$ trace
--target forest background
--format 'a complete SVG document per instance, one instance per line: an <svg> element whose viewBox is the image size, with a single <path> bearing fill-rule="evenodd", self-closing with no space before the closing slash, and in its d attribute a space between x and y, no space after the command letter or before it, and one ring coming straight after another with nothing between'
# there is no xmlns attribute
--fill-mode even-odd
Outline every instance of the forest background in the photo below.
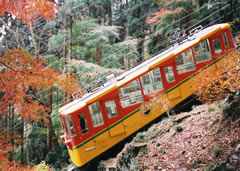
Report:
<svg viewBox="0 0 240 171"><path fill-rule="evenodd" d="M64 0L38 1L31 0L13 1L1 0L0 5L0 113L0 162L0 168L10 169L38 165L42 160L55 169L60 169L69 165L69 159L66 147L59 138L62 130L57 112L60 107L86 92L86 88L91 82L102 81L110 74L118 75L125 71L158 54L172 44L166 36L177 28L188 31L200 25L206 27L218 23L227 22L231 24L233 36L239 34L240 26L240 2L236 0L143 0Z"/></svg>

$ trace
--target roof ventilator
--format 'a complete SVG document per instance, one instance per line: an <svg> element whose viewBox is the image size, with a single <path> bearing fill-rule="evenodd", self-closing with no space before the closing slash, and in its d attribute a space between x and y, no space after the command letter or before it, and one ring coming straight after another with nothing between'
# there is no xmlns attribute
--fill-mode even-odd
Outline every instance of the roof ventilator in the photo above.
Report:
<svg viewBox="0 0 240 171"><path fill-rule="evenodd" d="M89 85L86 86L86 89L88 93L94 92L95 91L101 87L99 86L103 86L104 84L102 80L97 80L95 81Z"/></svg>
<svg viewBox="0 0 240 171"><path fill-rule="evenodd" d="M185 30L182 30L179 28L176 29L171 32L170 31L167 35L168 37L168 39L171 43L172 44L175 46L178 45L186 39L191 40L192 40L194 39L193 35L198 33L203 29L202 25L200 25L195 28L189 31L189 35L187 35Z"/></svg>
<svg viewBox="0 0 240 171"><path fill-rule="evenodd" d="M203 29L202 25L200 25L195 28L189 31L189 36L193 36L195 34L199 32Z"/></svg>
<svg viewBox="0 0 240 171"><path fill-rule="evenodd" d="M168 38L168 39L172 45L173 44L175 46L177 45L185 39L186 39L186 35L187 36L185 32L185 30L182 30L179 28L175 29L174 31L170 32L167 34Z"/></svg>
<svg viewBox="0 0 240 171"><path fill-rule="evenodd" d="M115 79L115 78L114 74L110 74L112 75L108 75L106 78L107 82L110 82Z"/></svg>

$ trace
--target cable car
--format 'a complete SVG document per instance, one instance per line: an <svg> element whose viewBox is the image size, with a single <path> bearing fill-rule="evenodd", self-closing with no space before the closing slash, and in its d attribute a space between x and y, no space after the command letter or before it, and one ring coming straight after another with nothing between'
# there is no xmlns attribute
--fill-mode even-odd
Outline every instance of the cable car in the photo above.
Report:
<svg viewBox="0 0 240 171"><path fill-rule="evenodd" d="M217 24L201 30L196 28L192 33L179 43L177 43L159 54L117 77L113 77L107 82L102 84L100 88L96 88L80 98L60 108L59 114L64 134L60 137L66 145L71 159L74 164L81 167L126 138L161 115L165 112L164 108L159 104L152 102L153 96L160 96L170 101L171 107L173 107L192 95L193 91L191 87L194 77L197 77L199 72L204 69L217 69L217 65L221 65L221 60L229 53L235 53L235 48L232 39L229 24Z"/></svg>

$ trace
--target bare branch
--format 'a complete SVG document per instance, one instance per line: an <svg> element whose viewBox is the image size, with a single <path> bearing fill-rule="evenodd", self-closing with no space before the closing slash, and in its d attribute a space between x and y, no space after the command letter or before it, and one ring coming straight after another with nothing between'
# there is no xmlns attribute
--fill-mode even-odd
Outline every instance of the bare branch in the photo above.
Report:
<svg viewBox="0 0 240 171"><path fill-rule="evenodd" d="M0 19L0 23L1 21L7 30L8 31L15 36L17 41L19 45L19 47L22 47L22 45L19 40L19 34L11 29L5 21L1 18Z"/></svg>
<svg viewBox="0 0 240 171"><path fill-rule="evenodd" d="M39 54L38 46L37 45L34 34L32 26L32 23L30 23L30 30L32 38L33 46L34 46L36 58L38 58Z"/></svg>

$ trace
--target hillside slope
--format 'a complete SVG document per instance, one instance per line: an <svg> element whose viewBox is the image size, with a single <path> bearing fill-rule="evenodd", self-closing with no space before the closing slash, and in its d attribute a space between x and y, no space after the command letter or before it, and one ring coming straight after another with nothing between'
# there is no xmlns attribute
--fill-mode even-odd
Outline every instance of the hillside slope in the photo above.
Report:
<svg viewBox="0 0 240 171"><path fill-rule="evenodd" d="M187 112L174 115L164 119L160 122L151 126L147 131L138 133L130 143L126 144L122 152L118 154L116 158L101 162L98 168L114 168L118 170L160 170L164 171L173 170L183 171L190 170L202 170L206 171L211 170L240 170L240 127L239 110L237 110L237 117L226 117L221 110L225 104L224 103L219 105L205 105L195 106L191 112Z"/></svg>

